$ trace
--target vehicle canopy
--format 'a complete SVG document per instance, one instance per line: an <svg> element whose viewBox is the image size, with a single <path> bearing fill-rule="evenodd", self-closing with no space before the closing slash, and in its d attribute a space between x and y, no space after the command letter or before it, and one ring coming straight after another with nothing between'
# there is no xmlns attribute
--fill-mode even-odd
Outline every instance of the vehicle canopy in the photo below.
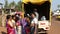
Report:
<svg viewBox="0 0 60 34"><path fill-rule="evenodd" d="M47 20L50 20L50 10L51 4L51 0L22 0L22 1L24 5L23 6L25 7L23 7L26 14L28 14L32 13L34 8L36 8L39 14L39 21L43 15L44 16L45 16Z"/></svg>
<svg viewBox="0 0 60 34"><path fill-rule="evenodd" d="M51 0L22 0L23 3L28 4L28 2L29 2L33 4L42 4L47 1L51 2Z"/></svg>

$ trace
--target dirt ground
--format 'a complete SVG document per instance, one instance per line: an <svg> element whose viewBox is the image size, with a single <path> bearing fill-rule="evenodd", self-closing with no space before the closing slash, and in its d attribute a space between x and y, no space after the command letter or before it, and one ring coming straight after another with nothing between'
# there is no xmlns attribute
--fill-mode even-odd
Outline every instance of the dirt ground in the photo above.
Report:
<svg viewBox="0 0 60 34"><path fill-rule="evenodd" d="M60 34L60 21L58 20L55 19L57 18L52 18L52 21L50 31L49 29L48 34ZM0 27L0 34L6 34L7 32L6 28L4 27Z"/></svg>
<svg viewBox="0 0 60 34"><path fill-rule="evenodd" d="M60 34L60 20L57 20L57 19L53 17L52 19L51 28L49 32L47 33L50 34Z"/></svg>
<svg viewBox="0 0 60 34"><path fill-rule="evenodd" d="M5 27L0 27L0 34L7 34L7 31Z"/></svg>

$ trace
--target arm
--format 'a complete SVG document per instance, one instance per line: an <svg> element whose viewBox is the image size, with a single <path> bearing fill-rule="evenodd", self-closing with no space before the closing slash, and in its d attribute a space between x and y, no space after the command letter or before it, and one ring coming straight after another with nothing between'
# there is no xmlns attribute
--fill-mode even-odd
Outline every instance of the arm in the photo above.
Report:
<svg viewBox="0 0 60 34"><path fill-rule="evenodd" d="M8 24L11 26L9 27L13 27L13 26L12 22L8 21Z"/></svg>
<svg viewBox="0 0 60 34"><path fill-rule="evenodd" d="M39 18L39 14L36 12L35 12L37 20Z"/></svg>
<svg viewBox="0 0 60 34"><path fill-rule="evenodd" d="M37 32L37 30L38 26L37 28L38 20L36 19L34 19L35 25L35 29L34 33L36 34Z"/></svg>
<svg viewBox="0 0 60 34"><path fill-rule="evenodd" d="M31 28L33 26L34 28L34 24L35 24L33 20L31 23Z"/></svg>

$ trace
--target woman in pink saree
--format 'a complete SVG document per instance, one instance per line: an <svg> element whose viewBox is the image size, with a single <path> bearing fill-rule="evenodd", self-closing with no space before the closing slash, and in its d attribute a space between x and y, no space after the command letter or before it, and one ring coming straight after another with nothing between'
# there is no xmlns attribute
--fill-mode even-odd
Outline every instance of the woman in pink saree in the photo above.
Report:
<svg viewBox="0 0 60 34"><path fill-rule="evenodd" d="M15 34L14 26L12 22L12 18L11 15L7 15L6 19L7 18L6 26L7 28L7 34Z"/></svg>

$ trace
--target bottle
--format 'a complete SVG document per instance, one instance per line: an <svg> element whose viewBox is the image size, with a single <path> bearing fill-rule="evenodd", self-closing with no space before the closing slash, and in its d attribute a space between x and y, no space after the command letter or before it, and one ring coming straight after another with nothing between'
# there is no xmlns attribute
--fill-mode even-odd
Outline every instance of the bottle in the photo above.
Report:
<svg viewBox="0 0 60 34"><path fill-rule="evenodd" d="M46 18L47 17L43 16L41 18L42 22L44 20L46 20Z"/></svg>

